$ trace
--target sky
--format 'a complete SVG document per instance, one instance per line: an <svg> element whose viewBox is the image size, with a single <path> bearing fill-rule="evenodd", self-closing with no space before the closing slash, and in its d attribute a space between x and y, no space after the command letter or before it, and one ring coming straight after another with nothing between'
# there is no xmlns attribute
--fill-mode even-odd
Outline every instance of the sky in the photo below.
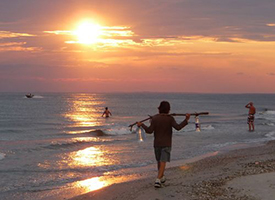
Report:
<svg viewBox="0 0 275 200"><path fill-rule="evenodd" d="M98 0L0 0L0 92L150 92L234 93L275 93L275 0L269 0Z"/></svg>

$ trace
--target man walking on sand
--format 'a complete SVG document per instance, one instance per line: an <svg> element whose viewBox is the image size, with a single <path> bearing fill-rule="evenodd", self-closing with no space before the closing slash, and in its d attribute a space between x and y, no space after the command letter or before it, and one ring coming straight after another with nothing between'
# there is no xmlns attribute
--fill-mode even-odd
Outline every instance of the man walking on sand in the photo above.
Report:
<svg viewBox="0 0 275 200"><path fill-rule="evenodd" d="M245 107L249 109L249 112L247 122L249 126L249 131L254 131L254 116L256 112L256 108L254 107L253 102L249 102Z"/></svg>
<svg viewBox="0 0 275 200"><path fill-rule="evenodd" d="M136 123L140 126L149 134L154 133L154 145L155 157L157 161L158 173L156 181L154 186L157 188L161 188L163 183L167 180L166 179L164 175L166 164L166 162L170 162L170 156L172 144L172 128L174 128L179 131L180 130L188 124L188 121L190 117L190 114L186 114L186 119L179 124L175 121L175 120L173 116L169 115L170 108L170 104L166 101L161 101L159 108L158 106L159 114L153 116L151 120L151 123L149 127L140 122Z"/></svg>

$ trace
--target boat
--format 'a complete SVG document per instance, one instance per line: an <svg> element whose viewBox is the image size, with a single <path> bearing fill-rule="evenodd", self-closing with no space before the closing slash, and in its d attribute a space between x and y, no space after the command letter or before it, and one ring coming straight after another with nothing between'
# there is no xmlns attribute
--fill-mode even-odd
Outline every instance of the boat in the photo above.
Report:
<svg viewBox="0 0 275 200"><path fill-rule="evenodd" d="M24 95L28 98L33 98L34 96L34 95L30 93L31 94L28 94Z"/></svg>

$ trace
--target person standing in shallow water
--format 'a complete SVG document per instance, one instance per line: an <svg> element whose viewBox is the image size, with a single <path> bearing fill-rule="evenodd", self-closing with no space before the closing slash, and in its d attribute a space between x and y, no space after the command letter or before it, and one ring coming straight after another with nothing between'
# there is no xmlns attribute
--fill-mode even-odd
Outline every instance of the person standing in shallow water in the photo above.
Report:
<svg viewBox="0 0 275 200"><path fill-rule="evenodd" d="M162 185L166 180L165 176L164 175L166 164L166 162L170 162L170 158L172 143L172 129L174 128L179 131L180 130L188 124L188 121L190 117L190 114L186 114L186 119L179 124L175 121L175 120L173 116L169 115L170 108L170 104L166 101L161 101L159 108L158 106L159 114L155 115L152 117L150 126L148 127L142 123L141 122L137 122L137 124L140 128L140 125L148 134L154 133L154 145L155 157L157 161L158 173L157 178L155 182L155 187L158 188L162 187Z"/></svg>
<svg viewBox="0 0 275 200"><path fill-rule="evenodd" d="M249 131L254 131L254 116L256 112L256 108L254 107L253 102L249 102L245 107L249 109L248 117L247 122L249 127Z"/></svg>
<svg viewBox="0 0 275 200"><path fill-rule="evenodd" d="M111 113L108 109L108 107L106 107L104 112L103 112L102 116L103 118L105 114L105 118L109 118L108 117L113 115Z"/></svg>

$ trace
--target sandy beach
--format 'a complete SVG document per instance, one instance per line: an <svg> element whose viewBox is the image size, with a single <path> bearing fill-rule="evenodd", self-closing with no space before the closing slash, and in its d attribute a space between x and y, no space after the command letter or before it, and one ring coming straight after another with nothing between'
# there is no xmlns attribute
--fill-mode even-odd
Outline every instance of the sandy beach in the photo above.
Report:
<svg viewBox="0 0 275 200"><path fill-rule="evenodd" d="M105 188L72 198L72 200L87 200L85 199L102 200L127 200L131 199L140 200L162 200L166 199L185 200L195 200L199 199L206 200L228 199L233 200L274 200L275 194L275 141L271 141L264 145L231 151L224 153L217 153L217 155L200 160L189 164L183 165L179 167L169 168L166 172L167 181L164 187L156 190L153 185L155 178L155 174L144 179L124 183L114 184Z"/></svg>

